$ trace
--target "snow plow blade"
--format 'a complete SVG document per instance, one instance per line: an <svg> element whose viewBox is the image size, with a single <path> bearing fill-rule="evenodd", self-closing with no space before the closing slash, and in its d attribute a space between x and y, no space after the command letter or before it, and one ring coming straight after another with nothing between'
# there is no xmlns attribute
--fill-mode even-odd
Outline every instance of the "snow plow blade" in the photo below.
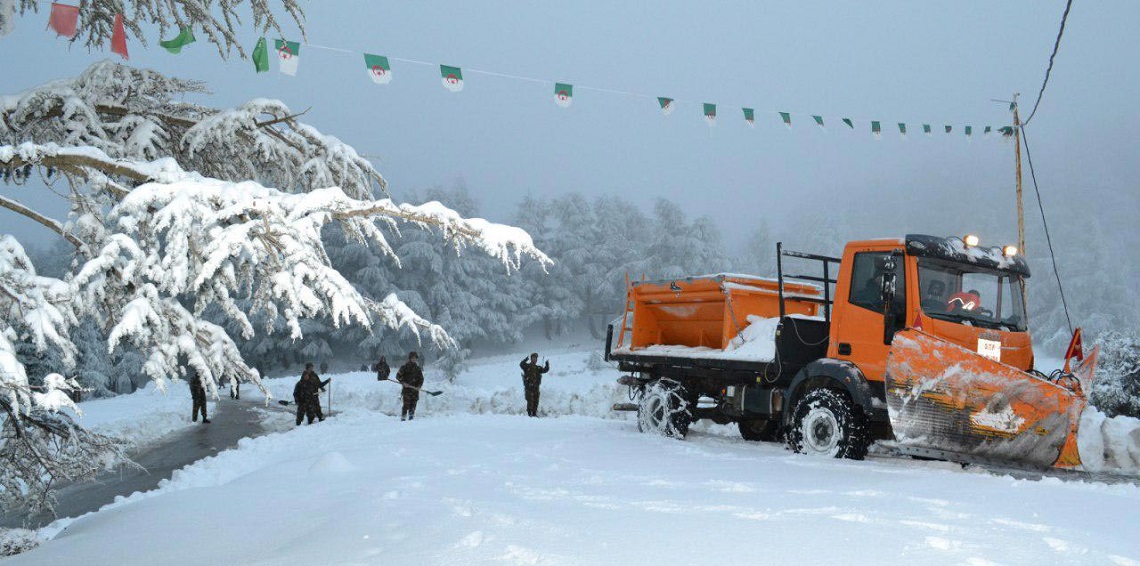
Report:
<svg viewBox="0 0 1140 566"><path fill-rule="evenodd" d="M1071 389L982 356L969 350L914 329L908 329L895 334L886 368L886 397L890 422L900 451L905 454L934 457L953 461L1044 468L1052 467L1069 468L1080 465L1076 438L1080 415L1087 403L1078 386Z"/></svg>

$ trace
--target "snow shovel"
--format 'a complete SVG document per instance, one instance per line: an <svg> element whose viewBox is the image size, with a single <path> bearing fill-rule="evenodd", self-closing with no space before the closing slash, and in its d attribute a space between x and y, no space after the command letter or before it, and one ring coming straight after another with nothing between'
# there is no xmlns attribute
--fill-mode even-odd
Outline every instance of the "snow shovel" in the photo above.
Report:
<svg viewBox="0 0 1140 566"><path fill-rule="evenodd" d="M905 454L941 458L953 461L1028 466L1038 468L1080 466L1076 439L1080 415L1087 402L1079 385L1066 386L1025 372L915 329L907 329L895 335L886 367L886 397L890 422L900 450Z"/></svg>
<svg viewBox="0 0 1140 566"><path fill-rule="evenodd" d="M389 378L384 381L388 381L399 384L399 385L425 393L432 396L437 396L443 393L440 391L432 391L417 387L406 385L398 381Z"/></svg>

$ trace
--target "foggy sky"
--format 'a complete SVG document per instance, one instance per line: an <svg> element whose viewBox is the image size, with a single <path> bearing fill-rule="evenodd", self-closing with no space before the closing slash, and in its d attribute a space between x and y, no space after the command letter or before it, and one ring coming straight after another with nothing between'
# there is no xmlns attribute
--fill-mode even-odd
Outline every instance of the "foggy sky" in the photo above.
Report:
<svg viewBox="0 0 1140 566"><path fill-rule="evenodd" d="M1009 224L983 227L988 242L1012 242L1016 237L1012 143L981 137L982 126L1011 123L1006 105L989 101L1022 92L1023 117L1033 107L1065 1L955 2L524 2L379 2L338 0L306 3L308 42L352 50L352 54L302 47L299 75L282 76L271 59L271 72L257 75L248 60L221 60L213 46L200 40L175 57L157 47L158 30L151 30L149 49L130 38L131 64L207 81L214 95L193 100L227 108L256 97L282 98L294 111L312 107L305 120L370 156L398 199L413 189L464 180L490 219L503 222L523 195L619 194L649 209L657 196L673 199L692 213L717 217L728 242L737 243L761 216L775 229L789 229L807 214L856 217L880 230L867 236L896 236L908 232L955 234L974 229L968 214L945 214L977 207L998 212ZM1135 62L1140 3L1124 1L1077 2L1074 6L1044 102L1028 131L1046 206L1054 214L1108 207L1136 209L1138 114L1134 106L1140 78ZM47 4L40 13L18 20L16 32L0 40L0 93L11 94L55 78L73 77L109 52L90 53L46 32ZM375 86L365 74L362 52L675 98L682 101L671 116L662 116L653 100L577 89L570 109L553 104L551 86L468 73L461 94L442 89L437 68L393 61L393 82ZM40 242L51 234L8 213L3 229ZM700 102L720 103L718 126L710 129L701 116ZM742 104L757 109L756 128L747 128L740 113ZM883 122L883 139L875 142L869 133L871 118ZM775 111L793 112L794 128L788 132ZM811 124L810 113L829 119L826 132ZM857 119L855 132L837 122L843 115ZM895 123L906 122L911 135L900 140ZM257 35L250 27L243 44L251 50ZM932 138L919 133L923 122L935 127ZM974 125L973 140L960 134L965 124ZM941 133L943 123L955 126L952 136Z"/></svg>

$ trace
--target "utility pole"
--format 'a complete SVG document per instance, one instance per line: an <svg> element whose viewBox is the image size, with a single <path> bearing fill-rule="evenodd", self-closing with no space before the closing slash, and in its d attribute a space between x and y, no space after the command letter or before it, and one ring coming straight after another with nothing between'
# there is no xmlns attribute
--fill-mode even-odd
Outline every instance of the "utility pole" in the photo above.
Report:
<svg viewBox="0 0 1140 566"><path fill-rule="evenodd" d="M1021 144L1020 139L1020 125L1017 101L1019 93L1014 93L1011 107L1013 114L1013 126L1015 142L1016 176L1016 200L1018 219L1018 252L1024 256L1026 252L1023 201L1021 155L1020 148Z"/></svg>

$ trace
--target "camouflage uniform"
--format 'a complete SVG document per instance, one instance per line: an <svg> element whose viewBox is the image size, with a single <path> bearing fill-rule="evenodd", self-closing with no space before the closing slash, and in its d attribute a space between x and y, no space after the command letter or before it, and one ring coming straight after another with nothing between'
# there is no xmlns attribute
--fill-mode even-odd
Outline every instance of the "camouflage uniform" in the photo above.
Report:
<svg viewBox="0 0 1140 566"><path fill-rule="evenodd" d="M525 357L520 364L523 374L523 380L528 416L537 417L537 413L539 401L541 380L544 373L549 372L550 366L548 360L543 368L536 363L532 363Z"/></svg>
<svg viewBox="0 0 1140 566"><path fill-rule="evenodd" d="M196 422L200 411L203 423L210 423L207 416L206 393L202 379L199 373L196 370L190 382L190 388L193 402L192 421Z"/></svg>
<svg viewBox="0 0 1140 566"><path fill-rule="evenodd" d="M376 373L378 380L383 381L388 380L391 373L391 369L384 356L382 356L378 362L373 366L373 369Z"/></svg>
<svg viewBox="0 0 1140 566"><path fill-rule="evenodd" d="M398 370L396 378L404 386L402 390L402 396L403 404L401 414L401 420L409 419L413 419L421 388L424 382L423 372L415 360L410 359Z"/></svg>
<svg viewBox="0 0 1140 566"><path fill-rule="evenodd" d="M315 417L322 422L324 418L319 401L319 393L330 380L320 381L316 373L310 370L306 370L296 385L293 394L297 408L296 413L296 425L300 425L303 419L307 418L307 423L311 425Z"/></svg>

